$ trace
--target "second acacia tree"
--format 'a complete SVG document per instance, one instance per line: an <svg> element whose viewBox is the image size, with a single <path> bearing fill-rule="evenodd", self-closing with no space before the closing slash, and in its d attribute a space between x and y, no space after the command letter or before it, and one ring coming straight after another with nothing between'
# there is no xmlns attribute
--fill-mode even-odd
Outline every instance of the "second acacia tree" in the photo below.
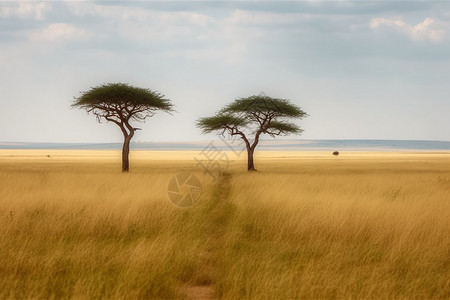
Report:
<svg viewBox="0 0 450 300"><path fill-rule="evenodd" d="M223 135L227 133L232 136L239 136L244 142L246 146L248 157L248 170L252 171L256 170L254 164L254 151L260 140L261 134L266 134L274 138L281 135L296 134L304 132L297 124L291 122L292 119L301 119L307 116L306 112L296 105L291 103L289 100L269 97L265 95L260 95L238 99L218 111L214 116L201 118L197 122L197 126L205 133L209 133L214 131L219 132Z"/></svg>

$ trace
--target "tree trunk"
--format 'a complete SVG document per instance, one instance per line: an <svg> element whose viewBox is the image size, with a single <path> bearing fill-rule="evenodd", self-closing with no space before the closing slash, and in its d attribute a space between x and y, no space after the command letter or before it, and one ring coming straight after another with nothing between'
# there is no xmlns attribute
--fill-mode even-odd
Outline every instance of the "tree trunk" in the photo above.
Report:
<svg viewBox="0 0 450 300"><path fill-rule="evenodd" d="M255 167L254 166L254 162L253 157L254 151L258 142L258 139L259 135L257 135L253 144L254 145L250 145L250 144L244 133L243 133L239 131L237 134L239 134L244 142L246 146L248 157L248 171L256 171Z"/></svg>
<svg viewBox="0 0 450 300"><path fill-rule="evenodd" d="M126 138L125 136L122 152L122 172L129 172L129 158L130 144L131 138L132 137L128 136Z"/></svg>
<svg viewBox="0 0 450 300"><path fill-rule="evenodd" d="M254 166L253 153L254 155L254 149L250 148L251 149L247 149L248 157L248 171L256 171L255 167Z"/></svg>
<svg viewBox="0 0 450 300"><path fill-rule="evenodd" d="M121 124L119 125L122 131L124 138L124 142L122 150L122 172L129 172L129 160L130 142L134 135L134 130L135 130L128 122L128 120L123 120Z"/></svg>

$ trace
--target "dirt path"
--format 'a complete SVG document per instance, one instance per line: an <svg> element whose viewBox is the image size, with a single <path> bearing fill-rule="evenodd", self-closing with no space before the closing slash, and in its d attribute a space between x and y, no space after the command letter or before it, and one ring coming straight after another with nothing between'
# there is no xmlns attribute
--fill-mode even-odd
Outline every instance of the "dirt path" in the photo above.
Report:
<svg viewBox="0 0 450 300"><path fill-rule="evenodd" d="M207 208L205 232L208 237L205 242L204 251L199 254L202 262L198 277L195 284L185 286L185 292L187 299L217 299L214 294L214 285L217 279L218 274L219 252L223 245L227 225L234 211L233 206L227 201L231 190L230 180L232 175L225 174L218 179L212 197L211 204Z"/></svg>

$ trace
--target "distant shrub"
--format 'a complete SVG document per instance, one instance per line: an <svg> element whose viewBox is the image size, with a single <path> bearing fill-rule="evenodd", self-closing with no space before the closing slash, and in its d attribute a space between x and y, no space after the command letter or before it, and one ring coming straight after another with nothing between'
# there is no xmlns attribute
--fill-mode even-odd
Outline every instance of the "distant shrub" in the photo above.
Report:
<svg viewBox="0 0 450 300"><path fill-rule="evenodd" d="M338 151L334 151L332 154L335 156L338 156L339 154L339 152Z"/></svg>

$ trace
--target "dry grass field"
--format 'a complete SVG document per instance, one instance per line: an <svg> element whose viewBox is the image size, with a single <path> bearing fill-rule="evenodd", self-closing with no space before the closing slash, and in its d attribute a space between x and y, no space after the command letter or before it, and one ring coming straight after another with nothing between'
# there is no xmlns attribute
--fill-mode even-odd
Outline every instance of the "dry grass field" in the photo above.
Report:
<svg viewBox="0 0 450 300"><path fill-rule="evenodd" d="M0 298L108 298L112 299L149 298L285 299L318 298L450 299L450 153L399 153L343 152L338 158L323 152L257 152L255 163L260 172L247 173L244 160L235 159L221 177L214 181L197 166L194 158L198 152L132 152L130 174L120 173L120 153L113 151L0 150ZM190 172L200 179L203 188L200 202L189 208L178 208L167 199L167 183L179 172Z"/></svg>

